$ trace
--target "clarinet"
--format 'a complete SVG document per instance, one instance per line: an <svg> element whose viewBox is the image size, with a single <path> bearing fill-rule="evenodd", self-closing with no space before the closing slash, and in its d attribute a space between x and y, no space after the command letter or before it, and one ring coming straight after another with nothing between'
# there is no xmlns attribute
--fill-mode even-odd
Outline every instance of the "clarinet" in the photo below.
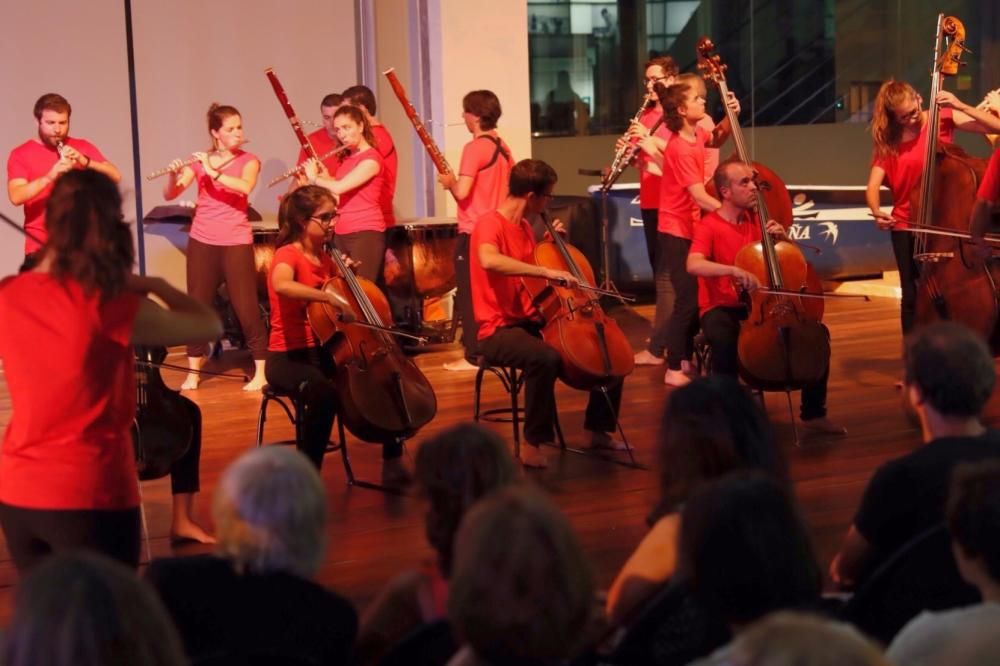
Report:
<svg viewBox="0 0 1000 666"><path fill-rule="evenodd" d="M650 101L648 95L643 100L642 104L629 123L628 128L622 137L624 143L621 148L617 150L613 161L610 168L610 173L618 173L624 170L633 159L636 153L637 139L629 137L628 131L634 123L638 122L643 112L647 109ZM650 133L656 130L654 128Z"/></svg>
<svg viewBox="0 0 1000 666"><path fill-rule="evenodd" d="M402 105L405 112L439 173L443 175L453 173L443 154L424 125L407 96L405 90L394 72L394 67L382 72L388 80L396 96Z"/></svg>

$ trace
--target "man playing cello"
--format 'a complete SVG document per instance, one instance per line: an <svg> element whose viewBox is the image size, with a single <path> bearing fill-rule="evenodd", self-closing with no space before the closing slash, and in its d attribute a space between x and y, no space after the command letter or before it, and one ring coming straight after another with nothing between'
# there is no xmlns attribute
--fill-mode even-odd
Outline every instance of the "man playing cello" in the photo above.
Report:
<svg viewBox="0 0 1000 666"><path fill-rule="evenodd" d="M736 291L754 291L762 286L755 275L734 265L737 253L746 245L761 240L759 226L754 219L757 187L752 169L741 161L731 160L719 165L714 174L714 183L722 204L718 210L705 215L695 229L686 267L688 272L698 278L698 298L702 329L712 351L712 373L736 376L738 372L737 345L741 322L747 318L747 310ZM821 380L803 388L800 416L804 427L815 432L831 434L846 434L845 429L825 418L828 371ZM765 228L775 238L786 239L784 229L775 220L769 220Z"/></svg>

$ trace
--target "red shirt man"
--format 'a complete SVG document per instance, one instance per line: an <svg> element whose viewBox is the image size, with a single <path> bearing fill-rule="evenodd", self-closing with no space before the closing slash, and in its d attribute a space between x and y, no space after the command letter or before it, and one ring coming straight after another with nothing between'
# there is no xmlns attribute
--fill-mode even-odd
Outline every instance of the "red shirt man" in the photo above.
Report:
<svg viewBox="0 0 1000 666"><path fill-rule="evenodd" d="M91 168L107 175L115 182L120 182L121 177L116 167L106 159L94 145L84 140L69 137L71 106L61 95L50 93L38 98L34 108L38 137L30 139L11 151L7 164L8 199L15 205L24 205L25 211L24 227L28 234L25 239L25 255L37 251L47 238L44 221L45 207L54 182L58 176L71 169Z"/></svg>

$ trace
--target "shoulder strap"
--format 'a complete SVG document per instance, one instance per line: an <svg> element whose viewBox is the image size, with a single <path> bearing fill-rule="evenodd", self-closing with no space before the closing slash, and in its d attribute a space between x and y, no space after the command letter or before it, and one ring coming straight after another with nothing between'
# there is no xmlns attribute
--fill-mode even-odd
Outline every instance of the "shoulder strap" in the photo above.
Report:
<svg viewBox="0 0 1000 666"><path fill-rule="evenodd" d="M487 164L480 168L480 171L486 170L495 164L501 154L509 164L511 157L503 145L500 139L491 135L483 134L476 138L481 139L486 139L495 145L495 151L489 162Z"/></svg>

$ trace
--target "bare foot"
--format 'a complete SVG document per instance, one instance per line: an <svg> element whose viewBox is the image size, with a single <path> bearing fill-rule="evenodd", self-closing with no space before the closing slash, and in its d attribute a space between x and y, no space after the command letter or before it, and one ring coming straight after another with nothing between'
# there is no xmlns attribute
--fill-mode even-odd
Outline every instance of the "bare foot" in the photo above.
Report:
<svg viewBox="0 0 1000 666"><path fill-rule="evenodd" d="M170 535L171 541L192 541L204 544L216 544L216 539L208 533L198 524L190 520L175 520L171 526Z"/></svg>
<svg viewBox="0 0 1000 666"><path fill-rule="evenodd" d="M519 458L523 466L528 468L543 469L548 466L548 461L545 455L541 450L539 445L523 444L520 449Z"/></svg>
<svg viewBox="0 0 1000 666"><path fill-rule="evenodd" d="M189 373L179 389L184 390L193 390L198 389L200 383L200 379L199 375L193 373Z"/></svg>
<svg viewBox="0 0 1000 666"><path fill-rule="evenodd" d="M668 369L665 373L664 380L664 384L674 387L679 387L687 385L691 382L691 378L680 370Z"/></svg>
<svg viewBox="0 0 1000 666"><path fill-rule="evenodd" d="M450 371L473 371L478 370L478 366L471 363L463 357L457 360L449 362L443 364L444 369Z"/></svg>
<svg viewBox="0 0 1000 666"><path fill-rule="evenodd" d="M665 364L665 360L662 356L657 356L645 349L644 349L634 354L634 361L635 365L646 366L659 366Z"/></svg>

